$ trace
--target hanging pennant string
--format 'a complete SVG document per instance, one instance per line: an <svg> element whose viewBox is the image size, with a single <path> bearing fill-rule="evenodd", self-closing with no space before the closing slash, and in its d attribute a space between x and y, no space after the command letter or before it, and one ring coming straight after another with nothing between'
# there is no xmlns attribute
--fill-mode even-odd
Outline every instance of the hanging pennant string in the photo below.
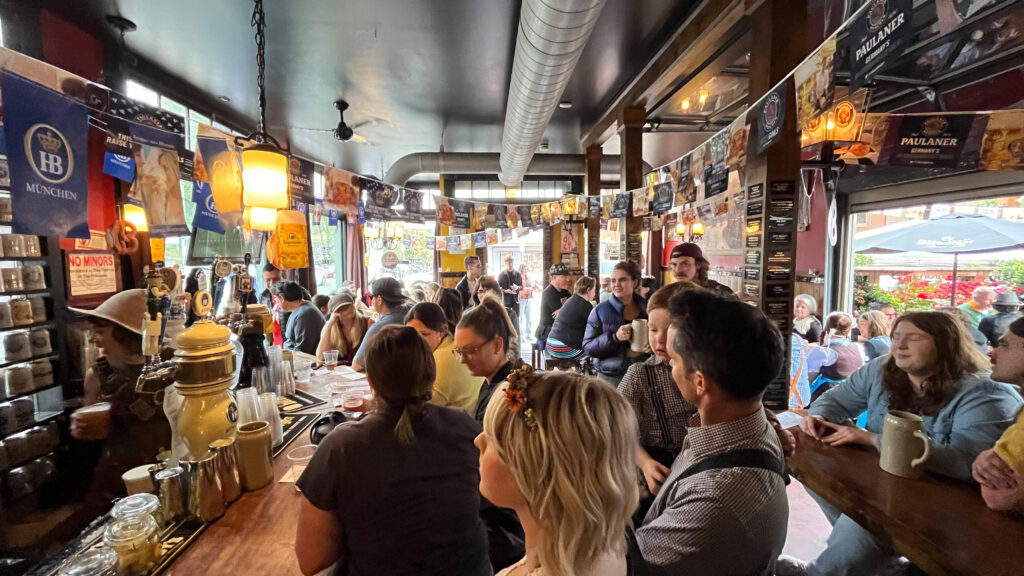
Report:
<svg viewBox="0 0 1024 576"><path fill-rule="evenodd" d="M816 48L779 81L764 93L749 109L758 107L768 95L784 85L794 76L796 71L816 57L819 51L825 46L834 40L838 40L839 34L847 29L853 22L870 8L873 3L865 2L830 35ZM692 151L670 162L653 169L645 175L655 173L660 173L693 153ZM736 119L728 126L715 133L708 141L733 129L734 125L741 121L745 121L745 116Z"/></svg>

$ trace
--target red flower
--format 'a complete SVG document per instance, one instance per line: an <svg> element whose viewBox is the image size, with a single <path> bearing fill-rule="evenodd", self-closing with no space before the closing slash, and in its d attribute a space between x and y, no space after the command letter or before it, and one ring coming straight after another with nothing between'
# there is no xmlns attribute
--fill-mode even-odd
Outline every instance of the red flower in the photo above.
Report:
<svg viewBox="0 0 1024 576"><path fill-rule="evenodd" d="M944 278L948 281L952 281L953 280L951 273L950 275L948 275Z"/></svg>
<svg viewBox="0 0 1024 576"><path fill-rule="evenodd" d="M520 411L525 406L526 400L525 390L517 388L507 387L504 392L505 401L511 413L515 413Z"/></svg>
<svg viewBox="0 0 1024 576"><path fill-rule="evenodd" d="M920 299L930 299L928 295L924 293L920 293L916 296Z"/></svg>

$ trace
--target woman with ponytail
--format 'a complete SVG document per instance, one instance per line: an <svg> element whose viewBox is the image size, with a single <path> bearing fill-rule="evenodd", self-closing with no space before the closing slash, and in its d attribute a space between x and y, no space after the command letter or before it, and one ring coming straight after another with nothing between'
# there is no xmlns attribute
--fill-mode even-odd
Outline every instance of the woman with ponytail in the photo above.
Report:
<svg viewBox="0 0 1024 576"><path fill-rule="evenodd" d="M370 336L365 352L368 379L377 399L374 411L358 422L336 428L323 441L297 484L303 495L295 547L300 569L305 574L314 574L338 563L340 572L349 575L460 574L479 576L492 574L486 534L479 515L478 454L473 444L479 425L462 410L430 405L436 365L429 345L413 327L391 325Z"/></svg>

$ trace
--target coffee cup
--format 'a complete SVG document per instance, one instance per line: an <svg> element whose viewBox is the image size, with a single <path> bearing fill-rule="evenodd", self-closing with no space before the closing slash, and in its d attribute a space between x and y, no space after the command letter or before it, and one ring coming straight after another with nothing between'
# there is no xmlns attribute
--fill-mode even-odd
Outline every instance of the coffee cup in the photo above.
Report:
<svg viewBox="0 0 1024 576"><path fill-rule="evenodd" d="M891 474L908 478L919 478L924 473L924 464L931 455L931 442L924 430L922 417L908 412L894 410L885 415L881 443L880 468Z"/></svg>
<svg viewBox="0 0 1024 576"><path fill-rule="evenodd" d="M634 319L631 324L630 350L638 353L647 352L649 345L648 323L646 319Z"/></svg>

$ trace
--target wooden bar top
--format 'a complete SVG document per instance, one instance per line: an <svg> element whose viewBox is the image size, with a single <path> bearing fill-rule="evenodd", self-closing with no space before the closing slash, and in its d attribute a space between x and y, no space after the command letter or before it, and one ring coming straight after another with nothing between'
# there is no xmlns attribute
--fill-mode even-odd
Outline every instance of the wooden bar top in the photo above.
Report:
<svg viewBox="0 0 1024 576"><path fill-rule="evenodd" d="M920 481L902 478L880 470L878 453L872 449L848 446L833 447L817 441L795 428L790 428L797 438L797 450L788 460L793 475L805 485L869 531L888 540L895 550L932 576L1019 576L1024 573L1024 519L986 509L978 486L927 473Z"/></svg>
<svg viewBox="0 0 1024 576"><path fill-rule="evenodd" d="M291 448L308 443L308 430L291 443L274 462L274 482L258 491L242 493L242 497L228 507L223 517L213 523L163 572L167 576L193 576L197 574L221 574L289 576L301 574L294 552L294 544L302 495L295 488L295 484L279 482L292 467L286 456ZM326 412L332 409L323 385L315 382L311 385L296 384L298 389L328 400L328 404L312 408L309 412ZM309 355L302 355L309 361Z"/></svg>

